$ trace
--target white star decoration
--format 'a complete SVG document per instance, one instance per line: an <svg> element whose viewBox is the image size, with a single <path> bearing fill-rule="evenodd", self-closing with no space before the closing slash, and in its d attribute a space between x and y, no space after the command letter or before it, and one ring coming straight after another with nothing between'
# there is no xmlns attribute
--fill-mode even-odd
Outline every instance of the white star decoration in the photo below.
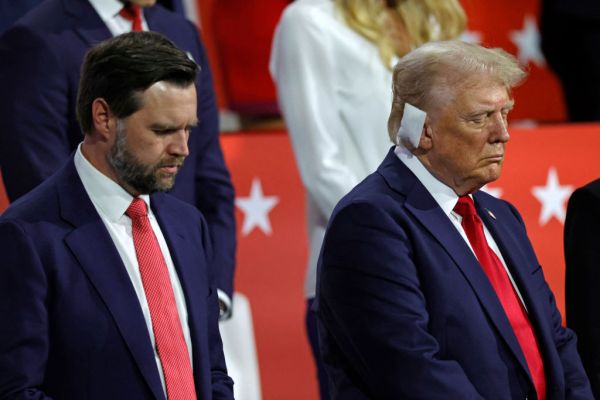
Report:
<svg viewBox="0 0 600 400"><path fill-rule="evenodd" d="M257 227L267 235L271 235L272 231L268 214L279 201L278 196L264 196L261 183L259 178L255 177L252 181L249 197L238 197L235 201L236 206L244 213L244 220L241 232L243 236L247 236L251 232Z"/></svg>
<svg viewBox="0 0 600 400"><path fill-rule="evenodd" d="M532 193L542 205L539 220L540 225L543 226L553 217L557 218L562 223L564 223L565 217L565 202L573 191L573 186L569 185L560 185L555 167L550 167L547 177L546 186L534 186L532 189Z"/></svg>
<svg viewBox="0 0 600 400"><path fill-rule="evenodd" d="M485 185L480 189L483 191L497 198L501 198L503 192L501 188L496 187L492 188L487 185Z"/></svg>
<svg viewBox="0 0 600 400"><path fill-rule="evenodd" d="M541 38L538 30L536 21L534 16L529 15L525 15L524 22L522 29L518 31L510 31L510 40L518 47L518 58L520 62L526 65L530 62L534 63L539 67L543 67L545 64L545 59L541 51L540 42L541 44Z"/></svg>

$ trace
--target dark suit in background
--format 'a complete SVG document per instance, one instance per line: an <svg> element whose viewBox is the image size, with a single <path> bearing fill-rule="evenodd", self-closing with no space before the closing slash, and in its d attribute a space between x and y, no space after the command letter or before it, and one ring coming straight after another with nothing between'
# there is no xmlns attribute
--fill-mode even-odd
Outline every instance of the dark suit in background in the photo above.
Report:
<svg viewBox="0 0 600 400"><path fill-rule="evenodd" d="M596 398L600 398L600 180L596 180L575 191L569 200L565 224L564 238L566 266L566 324L578 334L578 348Z"/></svg>
<svg viewBox="0 0 600 400"><path fill-rule="evenodd" d="M44 0L0 0L0 34L10 27L11 25L30 10L42 2ZM185 11L181 0L158 0L158 3L169 9L181 14L181 15L185 15Z"/></svg>
<svg viewBox="0 0 600 400"><path fill-rule="evenodd" d="M8 196L13 201L29 191L57 170L68 158L83 137L75 117L75 106L81 65L84 53L92 46L113 36L87 0L47 0L20 20L0 38L0 86L4 89L0 100L0 117L4 125L0 132L0 164ZM233 277L235 265L235 223L233 213L234 194L219 142L218 120L211 75L205 52L195 26L181 16L156 5L142 10L150 30L164 34L181 49L189 53L201 68L197 82L199 126L190 135L190 155L181 171L171 194L197 207L206 218L213 243L215 262L219 276L219 288L231 297L233 290Z"/></svg>
<svg viewBox="0 0 600 400"><path fill-rule="evenodd" d="M542 0L541 5L540 29L542 50L550 67L557 75L562 85L567 107L569 120L574 122L589 121L600 121L600 3L595 0Z"/></svg>

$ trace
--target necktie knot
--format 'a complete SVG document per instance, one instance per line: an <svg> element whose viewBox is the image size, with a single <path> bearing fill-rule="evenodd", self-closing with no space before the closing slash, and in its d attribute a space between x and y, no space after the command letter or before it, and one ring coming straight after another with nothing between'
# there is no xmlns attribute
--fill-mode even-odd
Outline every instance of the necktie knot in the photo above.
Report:
<svg viewBox="0 0 600 400"><path fill-rule="evenodd" d="M468 196L463 196L459 197L458 201L454 208L454 211L463 218L473 216L477 214L475 208L474 203L471 197L467 195Z"/></svg>
<svg viewBox="0 0 600 400"><path fill-rule="evenodd" d="M120 10L119 15L127 20L132 22L132 31L141 31L142 12L140 7L134 4L130 3L126 3L122 9Z"/></svg>
<svg viewBox="0 0 600 400"><path fill-rule="evenodd" d="M134 198L130 205L125 213L129 218L134 219L148 216L147 215L147 207L145 201L140 198Z"/></svg>

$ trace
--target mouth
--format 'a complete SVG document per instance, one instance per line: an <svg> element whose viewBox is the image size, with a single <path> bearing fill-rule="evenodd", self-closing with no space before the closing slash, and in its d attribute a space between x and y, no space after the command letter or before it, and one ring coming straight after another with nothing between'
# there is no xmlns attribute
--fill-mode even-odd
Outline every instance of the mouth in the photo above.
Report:
<svg viewBox="0 0 600 400"><path fill-rule="evenodd" d="M178 171L180 167L181 166L175 165L166 165L168 166L163 166L159 168L159 172L160 171L166 174L176 174Z"/></svg>
<svg viewBox="0 0 600 400"><path fill-rule="evenodd" d="M176 174L181 167L182 167L183 161L181 160L169 160L162 163L158 166L158 171L159 171L164 174L168 174L171 175Z"/></svg>
<svg viewBox="0 0 600 400"><path fill-rule="evenodd" d="M500 154L496 155L493 155L486 158L487 161L492 162L502 162L504 158L504 154Z"/></svg>

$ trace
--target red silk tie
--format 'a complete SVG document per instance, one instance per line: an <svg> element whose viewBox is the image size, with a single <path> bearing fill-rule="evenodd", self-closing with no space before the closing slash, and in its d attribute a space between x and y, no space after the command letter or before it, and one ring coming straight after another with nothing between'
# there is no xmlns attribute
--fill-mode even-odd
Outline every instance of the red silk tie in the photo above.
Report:
<svg viewBox="0 0 600 400"><path fill-rule="evenodd" d="M135 198L125 213L131 218L134 245L143 285L151 315L152 327L154 333L157 351L161 362L164 375L168 400L196 400L196 395L193 375L188 351L179 317L167 266L155 235L152 229L147 213L146 203L140 198Z"/></svg>
<svg viewBox="0 0 600 400"><path fill-rule="evenodd" d="M526 311L515 290L503 265L497 256L489 246L485 237L482 223L477 213L472 199L468 196L461 196L453 210L462 217L462 226L465 231L478 260L494 289L503 307L522 350L529 368L539 400L546 400L546 388L543 361L539 349L536 337Z"/></svg>
<svg viewBox="0 0 600 400"><path fill-rule="evenodd" d="M132 31L137 32L142 31L142 12L140 7L134 4L126 3L124 7L120 10L119 15L128 20L132 22Z"/></svg>

